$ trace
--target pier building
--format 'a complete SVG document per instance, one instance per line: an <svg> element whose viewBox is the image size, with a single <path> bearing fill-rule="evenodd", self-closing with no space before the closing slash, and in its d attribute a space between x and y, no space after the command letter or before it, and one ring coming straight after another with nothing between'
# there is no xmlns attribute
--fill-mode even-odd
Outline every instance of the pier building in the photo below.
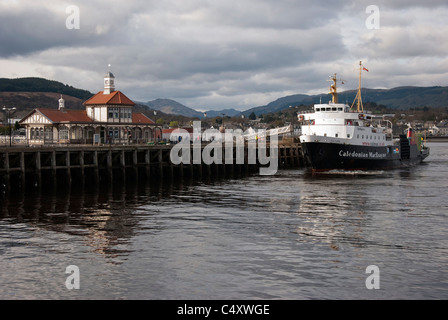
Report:
<svg viewBox="0 0 448 320"><path fill-rule="evenodd" d="M19 123L26 128L26 137L29 144L80 144L107 143L114 144L145 143L161 137L161 129L156 127L155 122L142 113L133 112L135 103L120 91L115 90L115 76L109 71L104 78L104 89L83 103L85 110L67 110L62 95L59 100L59 108L36 108L23 118Z"/></svg>

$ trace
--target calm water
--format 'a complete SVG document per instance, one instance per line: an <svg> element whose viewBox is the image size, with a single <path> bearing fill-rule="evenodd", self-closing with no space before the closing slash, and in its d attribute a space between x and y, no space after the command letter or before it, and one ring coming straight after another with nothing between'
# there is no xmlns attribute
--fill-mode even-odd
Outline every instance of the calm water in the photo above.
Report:
<svg viewBox="0 0 448 320"><path fill-rule="evenodd" d="M280 171L275 177L257 176L214 181L153 184L136 187L116 186L109 188L61 191L46 191L35 194L21 194L0 198L0 299L299 299L448 299L448 236L447 231L448 143L431 143L431 155L424 164L410 169L364 174L330 174L311 176L302 169ZM374 264L380 269L380 290L366 289L366 267ZM68 290L65 283L68 276L65 272L68 265L78 265L80 273L80 289Z"/></svg>

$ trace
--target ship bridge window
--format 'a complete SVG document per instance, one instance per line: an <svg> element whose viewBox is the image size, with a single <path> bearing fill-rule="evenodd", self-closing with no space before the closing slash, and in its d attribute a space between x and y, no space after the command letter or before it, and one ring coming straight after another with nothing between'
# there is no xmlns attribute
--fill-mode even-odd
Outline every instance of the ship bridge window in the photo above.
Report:
<svg viewBox="0 0 448 320"><path fill-rule="evenodd" d="M320 108L316 108L315 110L316 112L320 112Z"/></svg>
<svg viewBox="0 0 448 320"><path fill-rule="evenodd" d="M338 108L334 107L333 106L332 111L337 111L337 109Z"/></svg>
<svg viewBox="0 0 448 320"><path fill-rule="evenodd" d="M343 109L344 108L340 107L339 106L338 111L343 111Z"/></svg>
<svg viewBox="0 0 448 320"><path fill-rule="evenodd" d="M326 111L331 111L331 108L326 108Z"/></svg>

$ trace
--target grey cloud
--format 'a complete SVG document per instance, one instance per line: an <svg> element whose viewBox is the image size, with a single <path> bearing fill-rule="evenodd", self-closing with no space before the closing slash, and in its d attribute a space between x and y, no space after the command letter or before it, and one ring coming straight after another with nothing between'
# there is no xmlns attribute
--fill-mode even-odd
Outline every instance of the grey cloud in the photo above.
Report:
<svg viewBox="0 0 448 320"><path fill-rule="evenodd" d="M326 88L328 75L337 72L348 78L357 60L366 58L392 79L395 75L386 68L399 60L414 59L418 62L410 66L409 72L421 74L435 72L422 68L429 58L436 58L443 70L447 49L440 14L434 19L427 15L437 11L445 12L444 1L417 2L376 0L381 12L382 30L367 31L363 22L367 17L365 10L371 1L337 1L324 3L308 0L240 0L214 1L196 0L132 1L124 2L100 0L92 1L78 1L81 12L81 30L69 30L65 28L66 13L62 6L60 10L48 1L21 1L28 4L38 3L30 10L20 6L18 10L0 10L0 44L0 57L17 57L38 64L39 69L58 76L57 80L93 91L101 90L103 73L111 62L119 88L132 98L145 101L162 97L188 101L193 106L215 103L208 108L247 106L252 101L257 104L263 99L278 99L282 94L303 93ZM381 86L380 73L370 72L371 85ZM422 14L417 21L408 18L417 11ZM91 79L96 72L99 79ZM90 77L83 80L84 73Z"/></svg>

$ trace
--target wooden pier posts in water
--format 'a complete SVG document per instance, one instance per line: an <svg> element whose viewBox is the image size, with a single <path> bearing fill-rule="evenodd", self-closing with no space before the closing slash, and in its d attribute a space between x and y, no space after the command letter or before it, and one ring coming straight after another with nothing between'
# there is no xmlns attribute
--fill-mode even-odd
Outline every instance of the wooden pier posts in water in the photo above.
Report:
<svg viewBox="0 0 448 320"><path fill-rule="evenodd" d="M124 182L128 179L133 182L142 179L164 179L168 177L179 178L187 176L193 178L211 177L245 173L256 173L261 164L250 164L247 157L248 153L247 146L245 148L245 159L243 164L238 164L234 161L230 164L223 159L222 164L182 164L174 165L170 159L171 145L157 145L155 146L82 146L48 147L44 146L34 147L5 147L0 149L0 190L7 191L12 188L39 187L46 186L57 187L61 185L110 183L119 181ZM278 168L302 166L302 158L299 144L278 142Z"/></svg>

